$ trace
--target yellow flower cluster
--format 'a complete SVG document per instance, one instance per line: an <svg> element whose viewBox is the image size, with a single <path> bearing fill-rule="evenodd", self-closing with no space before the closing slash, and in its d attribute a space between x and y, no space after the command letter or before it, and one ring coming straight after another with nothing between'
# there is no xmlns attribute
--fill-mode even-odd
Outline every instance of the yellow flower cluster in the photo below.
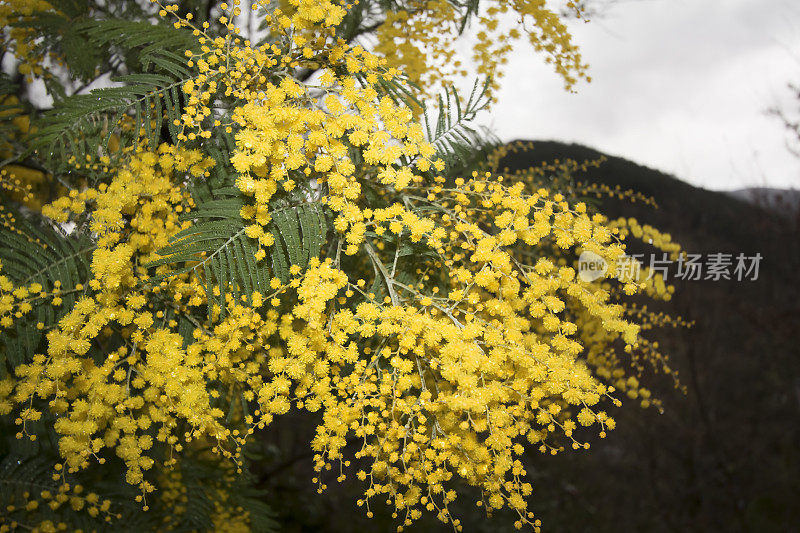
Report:
<svg viewBox="0 0 800 533"><path fill-rule="evenodd" d="M546 62L551 63L567 89L571 89L580 78L588 79L587 68L557 10L547 5L546 0L500 0L481 3L477 13L472 13L469 7L445 0L430 0L400 11L387 9L383 23L377 29L378 42L376 50L389 60L389 64L403 70L429 94L450 81L454 75L467 75L466 66L457 56L455 43L471 19L477 22L476 42L471 59L476 66L478 74L490 78L492 88L497 89L514 42L526 34L529 42L536 51L546 53ZM580 9L571 1L568 7L580 15ZM513 27L505 28L513 20Z"/></svg>
<svg viewBox="0 0 800 533"><path fill-rule="evenodd" d="M231 123L223 124L212 112L212 100L217 94L243 101L269 99L273 94L269 90L273 85L267 78L282 79L285 84L293 84L291 70L304 67L317 68L321 54L339 56L346 47L343 42L331 49L328 45L335 25L341 23L346 11L337 4L330 1L291 0L286 14L279 9L263 14L263 20L274 37L263 44L258 45L236 36L239 30L232 21L241 14L238 0L233 0L232 4L222 3L223 16L218 20L230 30L223 36L208 35L209 22L204 22L199 28L188 19L177 18L174 26L190 28L198 39L201 51L197 55L187 50L188 66L197 70L198 75L182 86L188 100L180 120L175 125L181 127L180 140L211 137L211 128L223 126L230 132ZM163 16L177 16L178 5L167 5L159 12ZM270 1L260 0L252 4L252 10L270 9Z"/></svg>
<svg viewBox="0 0 800 533"><path fill-rule="evenodd" d="M111 512L111 500L103 499L96 493L85 490L83 486L63 482L52 489L44 487L36 493L24 492L4 509L4 515L0 515L0 532L5 533L22 528L44 533L51 533L68 530L71 525L65 522L50 520L37 520L39 511L43 508L47 508L52 512L57 512L63 508L67 508L76 513L85 513L92 518L101 517L108 523L120 515ZM57 481L61 479L61 474L55 474L53 478Z"/></svg>
<svg viewBox="0 0 800 533"><path fill-rule="evenodd" d="M654 199L639 192L631 189L623 189L618 184L613 187L603 183L584 181L575 181L575 174L587 172L594 168L599 168L606 160L605 155L593 160L586 160L579 162L569 158L562 160L557 159L551 162L543 162L537 166L525 169L519 169L514 172L514 177L525 181L542 183L544 178L554 188L578 196L602 198L606 197L616 199L628 201L632 203L639 202L654 208L658 207ZM500 166L502 160L512 154L528 152L534 149L534 143L530 141L515 141L491 151L488 155L487 167L501 170L508 175L509 169Z"/></svg>
<svg viewBox="0 0 800 533"><path fill-rule="evenodd" d="M6 50L12 53L19 62L18 71L28 77L39 76L44 73L43 64L45 57L36 47L35 30L25 26L24 22L28 21L34 13L54 11L53 6L45 0L1 0L0 5L0 25L8 35L4 43Z"/></svg>
<svg viewBox="0 0 800 533"><path fill-rule="evenodd" d="M626 356L622 357L595 319L577 309L577 322L587 361L597 374L631 398L640 398L643 408L652 405L660 406L658 399L652 397L650 391L641 385L639 380L647 367L671 376L676 386L681 388L677 372L670 367L667 357L660 350L657 342L652 343L640 335L635 347L626 346ZM574 180L574 174L602 164L602 160L580 163L567 160L546 163L534 168L517 170L511 177L513 181L526 183L530 187L550 186L578 197L594 192L632 201L640 201L655 208L655 201L634 191L598 186L588 187ZM648 267L627 256L621 258L623 269L623 285L601 282L602 289L607 291L622 302L626 295L641 289L650 297L657 300L670 300L675 288L665 283L661 273L652 273ZM625 218L609 221L603 218L605 224L618 239L625 239L631 236L674 259L681 253L680 246L671 240L670 234L663 234L650 225L641 225L633 218ZM622 303L627 316L644 330L667 326L676 327L690 327L690 324L680 319L628 303ZM498 169L503 159L510 154L533 149L533 143L518 141L493 150L488 157L488 168Z"/></svg>
<svg viewBox="0 0 800 533"><path fill-rule="evenodd" d="M20 319L33 309L33 303L40 299L51 298L52 305L57 306L61 304L61 297L63 293L59 282L55 283L53 289L48 293L40 283L34 282L28 285L15 285L10 278L2 273L4 266L0 262L0 328L11 328L16 320ZM43 244L33 241L32 246L43 246Z"/></svg>

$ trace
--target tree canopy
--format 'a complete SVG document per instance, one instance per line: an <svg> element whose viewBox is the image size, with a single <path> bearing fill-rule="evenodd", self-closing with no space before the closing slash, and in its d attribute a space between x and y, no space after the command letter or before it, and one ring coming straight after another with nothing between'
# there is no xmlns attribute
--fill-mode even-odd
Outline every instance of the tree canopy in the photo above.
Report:
<svg viewBox="0 0 800 533"><path fill-rule="evenodd" d="M571 88L588 73L558 9L541 0L395 2L318 0L147 3L134 1L4 0L0 5L7 71L2 78L2 184L0 270L0 413L5 436L0 474L3 528L62 529L273 529L275 500L258 485L252 469L265 460L259 437L279 418L311 412L317 426L309 448L319 491L352 475L363 484L363 495L353 503L371 517L376 506L387 506L399 531L428 512L461 531L450 505L466 490L484 510L512 509L518 527L538 528L534 489L518 456L531 447L547 455L584 447L616 426L610 411L626 397L647 407L660 405L640 379L646 367L674 375L658 346L642 334L652 326L681 322L648 312L641 299L670 299L673 289L658 275L625 254L625 240L640 239L675 257L681 251L669 235L630 219L609 220L570 175L594 162L566 162L504 174L498 162L516 146L504 146L469 122L490 105L513 41L525 37ZM455 52L458 37L468 28L475 32L474 73ZM589 254L606 267L587 279L579 270L580 254ZM471 93L454 90L455 76L477 75ZM580 6L569 1L565 8L581 17Z"/></svg>

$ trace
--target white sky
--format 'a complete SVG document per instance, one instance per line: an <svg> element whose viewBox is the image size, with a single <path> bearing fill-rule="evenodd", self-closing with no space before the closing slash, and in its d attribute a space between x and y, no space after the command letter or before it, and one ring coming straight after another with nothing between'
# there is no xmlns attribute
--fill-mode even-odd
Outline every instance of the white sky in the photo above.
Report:
<svg viewBox="0 0 800 533"><path fill-rule="evenodd" d="M800 108L787 87L788 82L800 83L800 0L643 0L618 3L597 20L571 23L576 41L581 47L594 81L578 85L576 95L564 92L562 82L523 41L511 57L496 105L478 121L491 126L502 139L553 139L580 143L675 175L695 185L713 189L733 189L756 186L800 188L800 160L786 150L786 133L778 119L766 115L767 108L778 105L791 110Z"/></svg>

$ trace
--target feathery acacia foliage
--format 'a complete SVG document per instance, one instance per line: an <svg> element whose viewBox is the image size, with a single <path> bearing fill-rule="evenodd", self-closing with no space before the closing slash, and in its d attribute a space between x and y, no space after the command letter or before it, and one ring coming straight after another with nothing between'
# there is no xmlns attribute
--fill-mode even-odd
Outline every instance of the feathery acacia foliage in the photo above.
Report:
<svg viewBox="0 0 800 533"><path fill-rule="evenodd" d="M194 75L185 65L184 51L197 49L198 44L190 32L144 21L105 19L84 21L72 26L69 20L53 15L63 20L62 24L69 27L68 34L93 50L100 49L122 50L126 54L133 53L135 60L130 61L130 73L110 78L118 86L94 89L85 94L76 94L62 98L54 108L44 113L36 123L38 129L30 138L30 149L46 156L59 156L63 165L68 157L81 159L100 150L107 153L112 136L128 133L136 138L143 127L151 149L155 149L161 134L153 124L166 124L174 142L176 134L175 123L180 121L181 99L181 86ZM127 121L123 130L121 121L133 117L133 121ZM70 54L64 51L67 62ZM35 27L35 19L29 22Z"/></svg>
<svg viewBox="0 0 800 533"><path fill-rule="evenodd" d="M251 474L260 429L268 432L274 418L309 410L319 422L311 445L317 485L323 491L335 467L339 481L351 473L367 486L358 504L371 516L375 499L388 501L400 529L430 512L459 531L463 527L450 507L464 485L476 487L486 511L507 507L517 515L516 526L540 527L526 503L533 490L520 457L528 447L546 454L588 447L592 432L602 437L615 425L606 408L620 403L617 393L656 405L633 371L644 358L668 372L664 357L642 340L636 312L625 297L641 291L657 299L672 294L659 275L614 273L589 282L576 275L577 254L589 250L612 265L623 256L628 232L674 255L680 250L667 236L631 221L609 221L577 196L529 173L499 177L496 164L506 149L469 124L490 102L495 81L478 82L465 100L432 65L453 57L453 41L474 21L494 31L502 14L513 10L525 23L493 42L483 32L474 52L485 80L499 79L499 59L524 29L535 49L543 50L570 87L586 70L557 13L541 2L358 2L301 0L252 2L248 16L240 2L183 4L3 0L0 15L6 25L5 51L16 58L18 76L1 78L4 100L0 269L0 409L3 431L40 448L22 461L9 446L0 473L30 464L32 482L48 476L53 489L9 492L1 527L103 529L124 525L143 529L268 531L274 527L273 499ZM54 103L48 110L33 109L20 90L41 79ZM380 41L370 49L358 43L373 35Z"/></svg>

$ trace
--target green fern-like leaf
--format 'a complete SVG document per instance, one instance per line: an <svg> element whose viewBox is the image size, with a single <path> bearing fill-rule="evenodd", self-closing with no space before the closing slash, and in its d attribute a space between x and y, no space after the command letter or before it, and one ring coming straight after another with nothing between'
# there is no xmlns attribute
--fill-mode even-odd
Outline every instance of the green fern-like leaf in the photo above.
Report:
<svg viewBox="0 0 800 533"><path fill-rule="evenodd" d="M234 503L248 512L251 530L254 533L272 533L279 530L279 525L276 521L276 516L274 511L267 501L268 496L266 491L257 489L252 486L252 481L246 473L239 477L230 493Z"/></svg>
<svg viewBox="0 0 800 533"><path fill-rule="evenodd" d="M53 463L48 457L27 455L15 453L10 453L0 458L0 501L5 509L7 505L19 504L23 499L24 492L39 494L42 490L53 490L58 485L51 479L54 472Z"/></svg>
<svg viewBox="0 0 800 533"><path fill-rule="evenodd" d="M156 147L160 126L165 118L169 125L180 118L180 86L192 76L179 77L163 74L133 74L112 79L122 86L91 90L89 94L75 95L67 98L45 114L38 122L38 132L31 137L30 147L46 159L53 159L48 154L58 155L64 158L68 152L80 159L87 154L108 151L108 144L113 134L118 132L117 127L122 119L131 113L134 120L132 131L139 132L144 126L151 149ZM178 135L173 124L170 129L174 137ZM154 121L157 127L150 127Z"/></svg>
<svg viewBox="0 0 800 533"><path fill-rule="evenodd" d="M196 50L199 45L197 39L187 30L177 29L167 24L154 24L144 21L134 21L122 19L101 19L97 20L85 20L75 26L75 31L84 35L92 45L100 47L116 47L123 55L134 51L140 67L146 71L152 65L157 65L166 71L178 75L185 70L185 59L180 55L185 50Z"/></svg>
<svg viewBox="0 0 800 533"><path fill-rule="evenodd" d="M476 80L466 102L463 101L454 87L446 87L443 93L438 96L438 113L435 120L431 119L426 108L424 115L428 139L437 150L438 154L449 167L465 160L482 141L483 135L469 124L476 117L478 113L489 105L490 101L488 94L490 80L488 78L482 83Z"/></svg>

